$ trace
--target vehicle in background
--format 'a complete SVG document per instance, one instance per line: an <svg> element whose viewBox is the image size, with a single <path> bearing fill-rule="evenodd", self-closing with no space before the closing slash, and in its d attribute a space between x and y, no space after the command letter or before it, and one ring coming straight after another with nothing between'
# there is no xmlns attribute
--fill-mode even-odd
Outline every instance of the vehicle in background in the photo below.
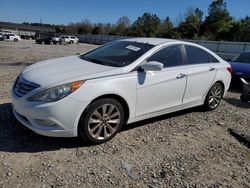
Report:
<svg viewBox="0 0 250 188"><path fill-rule="evenodd" d="M52 40L53 44L59 44L60 40L60 37L54 36L56 37L52 37Z"/></svg>
<svg viewBox="0 0 250 188"><path fill-rule="evenodd" d="M0 40L1 42L4 38L3 37L3 33L0 32Z"/></svg>
<svg viewBox="0 0 250 188"><path fill-rule="evenodd" d="M0 40L4 40L4 39L3 35L6 34L14 34L10 31L6 30L0 30Z"/></svg>
<svg viewBox="0 0 250 188"><path fill-rule="evenodd" d="M240 98L242 102L246 102L246 104L249 100L250 102L250 85L245 79L241 78L240 78L242 82L244 85L244 87L241 95Z"/></svg>
<svg viewBox="0 0 250 188"><path fill-rule="evenodd" d="M38 44L53 44L52 39L52 37L46 37L42 38L39 38L34 41Z"/></svg>
<svg viewBox="0 0 250 188"><path fill-rule="evenodd" d="M23 40L20 38L21 37L17 35L12 33L7 33L9 34L4 34L1 36L1 40L7 41L11 41L16 42Z"/></svg>
<svg viewBox="0 0 250 188"><path fill-rule="evenodd" d="M6 34L13 34L13 32L8 30L0 30L0 34L3 34L1 35Z"/></svg>
<svg viewBox="0 0 250 188"><path fill-rule="evenodd" d="M247 82L250 82L250 51L243 51L230 61L229 62L232 68L232 85L233 87L238 86L242 87L242 83L240 80L240 78L244 78Z"/></svg>
<svg viewBox="0 0 250 188"><path fill-rule="evenodd" d="M70 44L77 43L78 42L78 38L74 36L64 35L63 35L59 38L59 42L63 44L64 43Z"/></svg>

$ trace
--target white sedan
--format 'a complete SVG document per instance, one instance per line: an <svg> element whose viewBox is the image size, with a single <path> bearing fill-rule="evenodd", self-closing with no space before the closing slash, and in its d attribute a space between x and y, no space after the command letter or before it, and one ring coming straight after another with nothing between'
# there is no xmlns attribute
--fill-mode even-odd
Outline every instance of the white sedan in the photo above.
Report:
<svg viewBox="0 0 250 188"><path fill-rule="evenodd" d="M2 35L3 40L5 41L9 41L16 42L21 41L21 40L20 36L17 35L13 33L10 33Z"/></svg>
<svg viewBox="0 0 250 188"><path fill-rule="evenodd" d="M227 92L231 79L231 68L229 64L208 49L195 44L176 40L149 38L133 38L112 42L81 55L54 59L32 65L26 68L18 77L14 84L11 95L14 114L21 123L40 135L60 137L72 137L79 136L88 141L95 143L101 143L109 140L117 134L123 125L168 113L202 105L208 110L213 110L217 108L222 98Z"/></svg>

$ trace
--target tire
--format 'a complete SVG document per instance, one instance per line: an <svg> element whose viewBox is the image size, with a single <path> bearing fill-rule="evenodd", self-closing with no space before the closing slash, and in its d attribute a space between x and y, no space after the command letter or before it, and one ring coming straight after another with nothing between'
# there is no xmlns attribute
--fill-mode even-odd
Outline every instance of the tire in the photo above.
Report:
<svg viewBox="0 0 250 188"><path fill-rule="evenodd" d="M14 38L14 42L18 42L18 39L16 38Z"/></svg>
<svg viewBox="0 0 250 188"><path fill-rule="evenodd" d="M105 98L107 99L101 99L90 104L83 113L78 126L78 134L81 138L90 143L95 144L100 144L106 142L110 140L119 132L121 128L124 123L124 110L122 106L119 102L115 100L110 98Z"/></svg>
<svg viewBox="0 0 250 188"><path fill-rule="evenodd" d="M45 41L41 41L41 44L44 45L45 45Z"/></svg>
<svg viewBox="0 0 250 188"><path fill-rule="evenodd" d="M73 44L75 42L71 40L70 43L71 44Z"/></svg>
<svg viewBox="0 0 250 188"><path fill-rule="evenodd" d="M210 111L215 110L219 105L223 96L224 90L222 84L221 84L217 82L217 83L214 84L210 89L206 97L204 104L204 108L205 110Z"/></svg>
<svg viewBox="0 0 250 188"><path fill-rule="evenodd" d="M242 102L248 103L247 102L249 101L248 96L247 94L241 94L240 98Z"/></svg>

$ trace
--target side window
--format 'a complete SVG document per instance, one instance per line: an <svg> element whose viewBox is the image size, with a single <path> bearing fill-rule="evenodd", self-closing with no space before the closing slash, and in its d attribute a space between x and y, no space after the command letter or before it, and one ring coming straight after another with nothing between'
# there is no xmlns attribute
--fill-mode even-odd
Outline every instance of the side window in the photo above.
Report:
<svg viewBox="0 0 250 188"><path fill-rule="evenodd" d="M182 64L182 54L180 46L169 46L171 47L167 47L157 52L148 59L148 63L150 61L156 61L160 62L164 64L164 67L170 67L177 66Z"/></svg>
<svg viewBox="0 0 250 188"><path fill-rule="evenodd" d="M209 54L205 51L199 48L191 46L185 46L187 58L188 64L196 64L209 63L210 61Z"/></svg>
<svg viewBox="0 0 250 188"><path fill-rule="evenodd" d="M209 61L212 63L219 63L218 59L217 59L213 56L211 54L207 54L209 55Z"/></svg>

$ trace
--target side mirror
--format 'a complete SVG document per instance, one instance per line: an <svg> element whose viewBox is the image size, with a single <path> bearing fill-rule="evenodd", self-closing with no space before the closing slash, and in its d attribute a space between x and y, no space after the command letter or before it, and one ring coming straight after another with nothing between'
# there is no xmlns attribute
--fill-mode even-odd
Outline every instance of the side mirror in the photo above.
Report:
<svg viewBox="0 0 250 188"><path fill-rule="evenodd" d="M145 71L161 71L163 68L163 64L159 62L155 61L151 61L146 63L142 65L141 64L141 68Z"/></svg>

